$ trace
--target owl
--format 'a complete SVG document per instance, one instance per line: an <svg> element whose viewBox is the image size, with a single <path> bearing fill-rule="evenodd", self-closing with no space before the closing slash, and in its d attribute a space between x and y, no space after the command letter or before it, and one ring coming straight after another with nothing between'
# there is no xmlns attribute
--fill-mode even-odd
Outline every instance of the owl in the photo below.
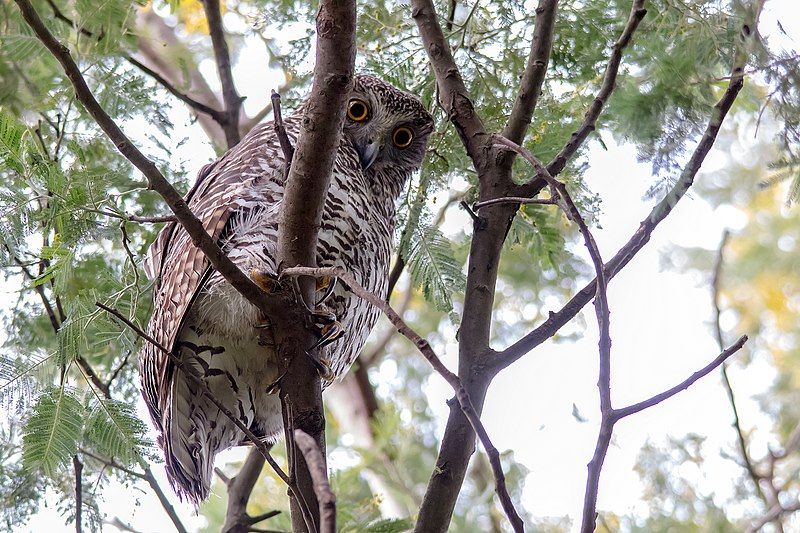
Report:
<svg viewBox="0 0 800 533"><path fill-rule="evenodd" d="M215 270L179 224L166 225L150 248L144 267L148 277L154 281L154 309L147 332L183 362L181 370L154 345L146 343L139 360L143 396L157 430L159 446L163 449L168 477L178 495L196 504L208 497L215 455L226 448L249 443L244 433L205 396L196 381L185 377L187 371L204 381L215 397L258 437L271 443L283 433L281 407L275 386L281 375L277 355L266 319ZM418 99L373 76L357 75L349 99L340 145L336 155L316 251L317 265L344 267L368 290L386 297L397 200L409 176L420 167L433 126L432 118ZM196 182L185 198L190 208L233 262L244 272L276 272L278 226L288 167L271 122L254 127L238 145L200 171ZM341 376L356 358L378 317L378 310L338 286L326 293L325 305L340 326L341 337L320 349L320 357L332 377ZM287 136L296 145L306 104L284 119Z"/></svg>

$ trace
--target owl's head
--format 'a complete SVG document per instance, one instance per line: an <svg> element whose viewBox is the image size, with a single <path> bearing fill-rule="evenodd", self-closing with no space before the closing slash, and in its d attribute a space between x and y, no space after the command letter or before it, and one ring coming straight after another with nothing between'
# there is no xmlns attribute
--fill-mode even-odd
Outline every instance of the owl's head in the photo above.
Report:
<svg viewBox="0 0 800 533"><path fill-rule="evenodd" d="M361 166L367 175L390 174L406 177L419 168L424 157L429 136L433 129L433 118L417 98L400 90L380 79L369 75L361 74L355 76L354 86L348 102L343 133L359 154Z"/></svg>

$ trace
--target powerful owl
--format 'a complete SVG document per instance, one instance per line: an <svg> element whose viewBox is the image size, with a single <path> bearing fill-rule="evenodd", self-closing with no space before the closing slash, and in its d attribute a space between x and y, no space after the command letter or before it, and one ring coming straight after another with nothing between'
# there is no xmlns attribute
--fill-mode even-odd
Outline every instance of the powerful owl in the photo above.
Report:
<svg viewBox="0 0 800 533"><path fill-rule="evenodd" d="M216 398L262 439L273 442L283 431L280 401L273 386L280 377L276 351L264 335L264 317L216 272L182 227L172 222L161 231L144 262L148 277L154 280L154 310L147 332L182 361L184 368L204 380ZM418 99L373 76L356 75L323 214L317 249L317 265L345 267L366 288L382 296L386 295L397 200L409 176L421 166L433 120ZM286 177L286 162L272 123L258 125L221 158L203 168L185 200L213 238L243 271L275 272L278 225ZM164 451L168 476L177 493L197 504L208 496L215 454L230 447L248 443L245 436L164 353L148 342L139 360L144 399L159 434L158 443ZM332 376L341 376L354 360L379 316L376 309L337 286L326 297L326 305L341 326L342 337L320 350ZM305 103L285 119L286 132L294 144L298 139Z"/></svg>

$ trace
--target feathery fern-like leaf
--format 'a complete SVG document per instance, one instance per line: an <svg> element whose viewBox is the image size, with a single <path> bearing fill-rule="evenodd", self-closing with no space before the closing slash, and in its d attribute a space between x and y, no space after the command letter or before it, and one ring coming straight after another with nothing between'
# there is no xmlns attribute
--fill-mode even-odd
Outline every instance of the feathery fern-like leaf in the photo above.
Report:
<svg viewBox="0 0 800 533"><path fill-rule="evenodd" d="M463 292L466 285L466 279L461 269L461 265L454 256L450 241L434 226L419 225L411 236L411 244L406 258L411 279L415 286L421 288L425 297L434 304L438 310L448 312L452 310L453 306L451 294Z"/></svg>
<svg viewBox="0 0 800 533"><path fill-rule="evenodd" d="M90 414L87 419L84 432L86 444L104 456L112 458L125 465L138 462L142 457L145 450L150 444L146 437L147 428L143 421L136 415L133 406L116 400L96 398L90 405Z"/></svg>
<svg viewBox="0 0 800 533"><path fill-rule="evenodd" d="M77 452L84 425L84 410L82 404L73 392L65 387L54 387L46 390L39 398L23 429L23 446L22 459L24 467L29 471L39 470L55 479L60 468L70 463L72 455Z"/></svg>

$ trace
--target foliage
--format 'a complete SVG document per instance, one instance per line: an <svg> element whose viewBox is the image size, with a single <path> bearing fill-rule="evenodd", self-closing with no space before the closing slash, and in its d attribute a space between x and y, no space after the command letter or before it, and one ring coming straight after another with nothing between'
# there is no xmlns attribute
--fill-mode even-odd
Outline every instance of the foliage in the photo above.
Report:
<svg viewBox="0 0 800 533"><path fill-rule="evenodd" d="M165 207L107 141L75 99L67 80L10 3L4 3L0 15L0 254L5 281L18 295L1 310L5 335L0 360L0 400L8 412L0 444L0 517L17 527L37 511L45 487L61 497L65 522L74 516L70 467L73 456L90 453L125 467L141 468L151 453L146 427L134 405L138 394L134 360L142 342L120 324L95 310L94 301L106 301L141 325L150 313L149 287L141 269L142 257L159 226L121 221L125 214L162 215ZM796 201L800 187L798 54L774 49L757 39L748 67L756 76L737 108L740 122L763 120L770 132L757 166L773 170L755 177L745 169L729 166L725 183L698 191L704 198L727 203L746 197L748 225L731 243L732 266L727 275L725 300L744 330L759 333L754 352L769 353L781 374L774 391L781 402L769 408L783 437L798 423L797 302L784 294L797 292L797 216L777 211L785 198ZM424 168L401 201L397 245L410 275L409 315L414 326L440 348L458 325L471 227L453 227L453 205L475 201L477 176L455 130L436 102L435 85L406 2L359 2L358 65L418 95L435 116L436 127ZM624 60L617 88L597 128L635 146L654 171L653 195L669 183L697 136L729 70L738 21L752 4L737 1L654 0ZM68 45L99 101L183 192L193 177L185 175L186 139L179 133L198 117L184 117L182 104L127 61L156 30L142 26L141 10L154 10L178 44L164 43L164 61L180 74L177 89L187 91L213 56L200 3L194 0L93 2L33 2L55 35ZM373 421L373 446L354 450L345 437L333 430L331 455L348 458L333 477L343 531L402 531L412 519L435 460L437 426L423 396L429 371L404 344L393 342L388 356L370 371L374 382L392 368L394 379L376 387L384 404ZM577 127L600 84L608 53L628 15L630 1L562 0L548 77L525 144L544 162L552 159ZM551 206L527 205L516 214L501 259L496 305L499 316L514 316L514 321L499 320L492 330L495 342L506 344L542 318L544 298L566 299L592 272L573 251L578 235ZM535 14L529 1L456 3L447 32L458 65L490 131L503 129L528 55ZM235 63L253 46L264 46L269 54L268 68L286 82L285 105L294 107L307 92L313 58L312 41L316 3L287 0L223 1L228 35ZM664 465L690 460L652 447L644 452L640 468L652 485L651 500L682 511L678 521L658 510L628 521L630 531L659 531L697 521L708 529L733 527L711 496L664 484L676 481ZM485 463L476 460L453 521L453 531L500 530L504 526ZM601 223L601 202L582 182L588 165L585 146L562 174L587 218ZM404 521L385 521L364 471L381 479L406 512ZM253 500L285 503L285 489L273 475L263 475ZM527 472L507 452L502 455L513 497L519 503ZM224 517L223 500L209 500L200 510L213 531ZM105 463L89 458L84 476L108 477ZM87 495L84 503L96 526L106 511ZM531 173L523 161L515 162L515 180L527 182ZM567 528L562 521L546 522L527 517L544 531ZM108 399L84 369L93 368L102 383L110 383ZM697 265L708 266L709 253L686 252ZM288 527L286 512L269 523L271 527ZM665 490L685 492L682 502L665 497ZM203 159L210 157L215 140L209 139ZM437 3L440 14L449 13L449 2ZM125 483L140 483L118 470ZM758 182L773 186L758 193Z"/></svg>

